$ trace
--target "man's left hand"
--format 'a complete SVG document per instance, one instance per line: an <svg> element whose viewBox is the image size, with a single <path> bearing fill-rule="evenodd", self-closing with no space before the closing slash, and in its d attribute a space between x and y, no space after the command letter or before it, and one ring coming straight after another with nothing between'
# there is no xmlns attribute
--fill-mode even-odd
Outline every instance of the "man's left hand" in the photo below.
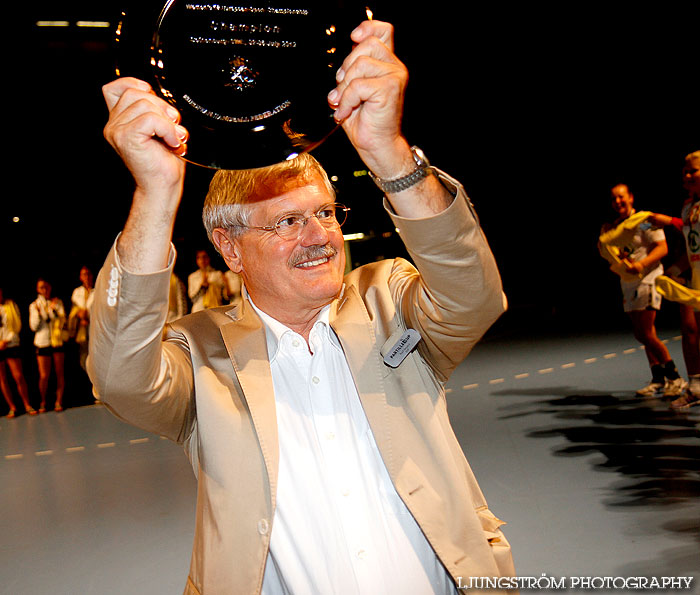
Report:
<svg viewBox="0 0 700 595"><path fill-rule="evenodd" d="M349 139L365 163L377 176L390 178L405 173L406 163L411 169L412 161L407 141L402 137L401 126L405 90L409 74L403 63L394 55L393 26L388 23L372 20L364 22L352 32L351 39L356 44L339 69L337 76L337 86L328 96L329 103L335 110L335 117L342 125Z"/></svg>

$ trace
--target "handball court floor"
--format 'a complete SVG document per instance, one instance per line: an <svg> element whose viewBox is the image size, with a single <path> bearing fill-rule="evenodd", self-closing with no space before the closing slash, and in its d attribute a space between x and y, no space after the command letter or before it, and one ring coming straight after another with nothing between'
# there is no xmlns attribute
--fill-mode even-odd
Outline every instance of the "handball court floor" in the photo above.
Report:
<svg viewBox="0 0 700 595"><path fill-rule="evenodd" d="M518 574L524 577L585 577L695 577L690 589L680 592L700 594L700 406L683 412L672 412L663 400L639 400L633 392L649 380L645 356L629 332L524 338L487 335L448 383L448 404L453 426L495 515L509 522L504 529L512 545ZM196 487L190 466L179 446L118 421L101 405L93 405L32 417L0 418L0 593L11 595L174 595L182 592L188 567L193 533ZM677 331L660 332L681 371L685 373Z"/></svg>

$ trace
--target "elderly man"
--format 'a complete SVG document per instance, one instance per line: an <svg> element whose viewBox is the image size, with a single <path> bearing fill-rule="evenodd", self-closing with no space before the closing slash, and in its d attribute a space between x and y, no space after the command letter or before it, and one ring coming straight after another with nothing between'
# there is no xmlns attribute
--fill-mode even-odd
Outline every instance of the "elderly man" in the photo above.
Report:
<svg viewBox="0 0 700 595"><path fill-rule="evenodd" d="M98 279L89 369L99 397L117 416L183 444L199 481L194 550L185 594L260 593L456 593L461 581L473 576L509 576L514 572L508 544L489 509L448 422L443 384L505 307L497 268L461 185L427 165L421 153L407 144L400 127L407 70L394 54L391 25L368 20L351 33L355 47L343 63L328 99L349 139L387 196L386 205L418 268L399 258L369 265L346 275L341 226L347 209L337 203L325 173L309 155L261 170L216 173L203 212L208 233L230 269L243 278L244 298L239 304L201 311L171 324L163 342L159 333L166 315L169 277L175 255L169 240L182 189L187 135L175 112L140 81L122 78L104 87L111 116L104 133L131 170L137 184L129 218Z"/></svg>

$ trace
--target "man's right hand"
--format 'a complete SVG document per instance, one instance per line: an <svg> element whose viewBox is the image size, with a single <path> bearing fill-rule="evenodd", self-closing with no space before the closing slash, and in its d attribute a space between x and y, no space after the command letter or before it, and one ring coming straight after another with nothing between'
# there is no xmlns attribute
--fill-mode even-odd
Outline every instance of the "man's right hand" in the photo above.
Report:
<svg viewBox="0 0 700 595"><path fill-rule="evenodd" d="M186 153L187 130L179 124L180 116L176 109L155 95L150 85L144 81L127 77L113 81L103 87L103 93L109 112L109 119L104 129L104 136L120 156L133 175L138 188L147 193L153 190L160 192L166 188L179 186L184 175L185 163L180 157Z"/></svg>
<svg viewBox="0 0 700 595"><path fill-rule="evenodd" d="M162 269L167 264L173 225L182 194L186 162L181 158L186 152L187 130L179 124L180 115L174 108L156 95L148 83L132 78L120 78L104 86L103 92L109 111L109 120L104 129L104 136L120 156L130 171L136 184L131 210L118 244L118 250L123 266L134 273L147 273Z"/></svg>

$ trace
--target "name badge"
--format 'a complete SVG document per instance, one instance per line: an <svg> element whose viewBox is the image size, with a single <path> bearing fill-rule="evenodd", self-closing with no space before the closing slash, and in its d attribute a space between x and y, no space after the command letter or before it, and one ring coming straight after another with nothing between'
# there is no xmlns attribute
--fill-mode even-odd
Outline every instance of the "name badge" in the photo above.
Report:
<svg viewBox="0 0 700 595"><path fill-rule="evenodd" d="M387 351L382 350L383 359L384 363L390 367L394 368L398 367L415 347L421 339L420 333L414 329L408 329L401 334L397 341L395 338L397 332L389 339L385 345L391 345Z"/></svg>

